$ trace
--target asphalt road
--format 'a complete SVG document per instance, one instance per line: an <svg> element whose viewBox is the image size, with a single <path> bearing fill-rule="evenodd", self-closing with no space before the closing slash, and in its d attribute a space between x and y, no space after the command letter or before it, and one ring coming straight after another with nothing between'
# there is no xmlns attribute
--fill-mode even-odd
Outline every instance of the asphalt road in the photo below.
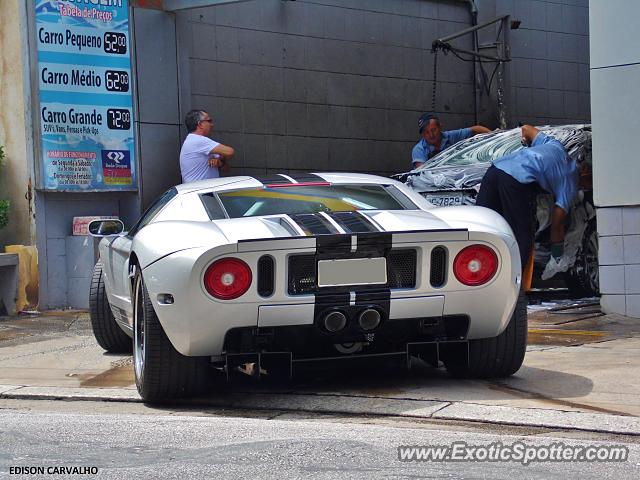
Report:
<svg viewBox="0 0 640 480"><path fill-rule="evenodd" d="M346 479L357 478L435 478L547 479L552 478L613 479L640 478L640 438L573 432L558 432L531 429L495 427L491 429L467 424L439 424L393 419L343 418L261 412L240 412L200 411L177 408L154 409L138 404L119 404L96 402L0 401L0 478L86 478L125 479L282 478ZM629 448L629 460L617 463L535 462L525 466L518 462L402 462L398 460L398 447L405 445L417 446L450 445L454 441L485 447L497 442L507 446L520 441L529 448L561 442L566 446L591 445L597 446L620 445ZM63 476L45 473L52 467L98 469L96 474ZM26 475L11 474L11 467L44 467L45 474Z"/></svg>

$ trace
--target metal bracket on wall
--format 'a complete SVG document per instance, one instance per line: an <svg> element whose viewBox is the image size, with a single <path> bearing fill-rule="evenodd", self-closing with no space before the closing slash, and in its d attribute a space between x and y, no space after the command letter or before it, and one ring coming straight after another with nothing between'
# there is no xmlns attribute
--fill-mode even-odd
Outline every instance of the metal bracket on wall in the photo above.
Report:
<svg viewBox="0 0 640 480"><path fill-rule="evenodd" d="M507 62L511 60L510 55L510 48L508 42L508 32L510 28L514 29L518 27L520 22L513 22L510 26L510 15L503 15L453 34L434 40L432 44L432 50L450 51L454 53L470 55L473 58L477 58L484 59L496 62ZM450 44L450 41L468 34L472 33L495 24L500 24L499 28L496 34L496 39L490 46L478 46L478 50L470 50L457 47ZM489 55L480 52L481 48L497 48L497 55Z"/></svg>
<svg viewBox="0 0 640 480"><path fill-rule="evenodd" d="M460 59L466 61L478 61L482 66L482 60L497 64L488 82L483 69L483 77L485 89L489 95L494 76L497 72L497 94L498 112L500 128L507 128L507 117L504 99L504 92L506 88L506 78L505 63L511 61L509 38L509 31L519 27L520 21L510 21L510 15L504 15L492 19L472 27L467 28L453 34L432 41L432 52L437 55L439 50L446 54L450 52ZM477 31L498 24L494 42L483 45L478 45L474 42L475 49L471 50L453 46L450 41L469 34L477 35ZM496 49L496 55L480 52L486 49Z"/></svg>

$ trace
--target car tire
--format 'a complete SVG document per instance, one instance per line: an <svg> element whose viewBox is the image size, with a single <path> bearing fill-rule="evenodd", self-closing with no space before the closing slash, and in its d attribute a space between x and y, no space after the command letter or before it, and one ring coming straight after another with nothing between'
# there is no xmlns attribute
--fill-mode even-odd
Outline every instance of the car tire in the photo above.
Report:
<svg viewBox="0 0 640 480"><path fill-rule="evenodd" d="M469 353L468 364L458 358L445 361L445 365L450 374L459 378L496 378L507 377L518 371L523 362L526 350L527 340L527 298L525 294L520 292L515 309L505 330L496 337L469 341Z"/></svg>
<svg viewBox="0 0 640 480"><path fill-rule="evenodd" d="M96 340L101 347L108 352L113 353L130 353L132 350L132 339L122 329L117 323L111 310L105 288L102 263L99 260L94 267L90 285L90 318L93 331Z"/></svg>
<svg viewBox="0 0 640 480"><path fill-rule="evenodd" d="M159 321L150 299L142 274L137 272L134 279L134 342L133 355L135 379L138 391L143 400L147 402L160 402L166 399L193 396L203 392L208 388L209 357L190 357L182 355L174 348L163 329Z"/></svg>
<svg viewBox="0 0 640 480"><path fill-rule="evenodd" d="M598 237L595 219L588 223L583 236L581 248L578 252L573 266L564 275L565 283L572 297L591 297L599 295L599 276L598 253Z"/></svg>

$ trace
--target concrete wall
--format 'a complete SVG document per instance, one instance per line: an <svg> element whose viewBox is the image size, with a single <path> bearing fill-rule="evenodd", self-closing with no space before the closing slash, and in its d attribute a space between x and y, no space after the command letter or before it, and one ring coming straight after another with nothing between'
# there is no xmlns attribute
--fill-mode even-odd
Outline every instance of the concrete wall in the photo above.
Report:
<svg viewBox="0 0 640 480"><path fill-rule="evenodd" d="M618 313L640 318L640 191L637 180L640 176L640 164L635 140L640 127L640 101L635 88L640 84L640 51L637 47L638 39L637 21L640 16L640 3L623 0L592 0L590 4L591 48L591 72L593 124L593 150L594 198L596 202L599 238L600 283L602 295L601 304L606 313Z"/></svg>
<svg viewBox="0 0 640 480"><path fill-rule="evenodd" d="M182 108L206 108L216 121L216 138L237 148L233 172L255 174L294 170L355 170L389 174L409 168L410 150L417 140L416 120L421 112L431 110L433 57L430 51L432 40L471 26L469 3L457 0L313 0L299 1L263 0L196 9L179 13L180 55L187 56L188 80L180 84L189 94ZM508 68L513 86L505 93L513 125L519 120L535 123L564 123L589 121L588 78L588 12L586 0L543 1L533 0L477 0L481 20L508 13L522 21L521 29L511 32L514 60ZM450 55L439 57L436 110L447 127L460 128L474 122L473 66ZM479 119L493 129L497 124L495 99L480 98ZM471 48L471 36L454 42L461 47ZM493 67L486 65L489 76Z"/></svg>
<svg viewBox="0 0 640 480"><path fill-rule="evenodd" d="M470 18L467 6L461 2L343 0L283 2L279 0L264 0L192 10L187 13L191 39L180 51L189 52L191 75L191 106L206 108L215 119L218 139L235 147L234 173L265 174L273 171L354 170L390 173L405 170L410 166L410 148L417 138L416 119L422 111L430 110L433 61L429 50L432 39L469 26ZM451 127L467 126L473 119L472 68L449 57L441 60L438 107L444 122Z"/></svg>
<svg viewBox="0 0 640 480"><path fill-rule="evenodd" d="M88 300L90 277L96 257L96 252L93 238L88 236L72 236L73 216L118 216L124 220L127 227L131 226L138 216L138 195L130 192L102 193L70 193L38 192L36 199L36 226L38 233L37 245L39 257L39 271L40 283L39 308L43 310L55 308L88 308Z"/></svg>
<svg viewBox="0 0 640 480"><path fill-rule="evenodd" d="M28 39L25 3L19 0L2 0L0 5L0 145L4 146L5 158L0 168L0 200L7 199L11 202L8 226L0 230L0 253L5 245L14 244L30 245L34 240L35 233L33 228L31 211L33 204L28 200L30 188L32 165L30 130L30 115L28 69ZM6 48L13 45L19 48Z"/></svg>

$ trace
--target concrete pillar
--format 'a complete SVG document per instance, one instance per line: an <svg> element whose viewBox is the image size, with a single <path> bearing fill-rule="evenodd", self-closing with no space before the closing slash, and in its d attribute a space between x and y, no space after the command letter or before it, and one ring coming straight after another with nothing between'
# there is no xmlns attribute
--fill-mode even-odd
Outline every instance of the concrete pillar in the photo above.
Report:
<svg viewBox="0 0 640 480"><path fill-rule="evenodd" d="M637 87L640 83L640 51L637 47L640 36L637 27L637 21L640 17L640 3L626 0L590 0L591 103L593 131L593 159L594 199L596 203L599 241L600 285L602 295L601 304L605 313L615 313L640 318L640 191L637 180L640 176L640 156L636 140L640 125L640 97L637 93Z"/></svg>

